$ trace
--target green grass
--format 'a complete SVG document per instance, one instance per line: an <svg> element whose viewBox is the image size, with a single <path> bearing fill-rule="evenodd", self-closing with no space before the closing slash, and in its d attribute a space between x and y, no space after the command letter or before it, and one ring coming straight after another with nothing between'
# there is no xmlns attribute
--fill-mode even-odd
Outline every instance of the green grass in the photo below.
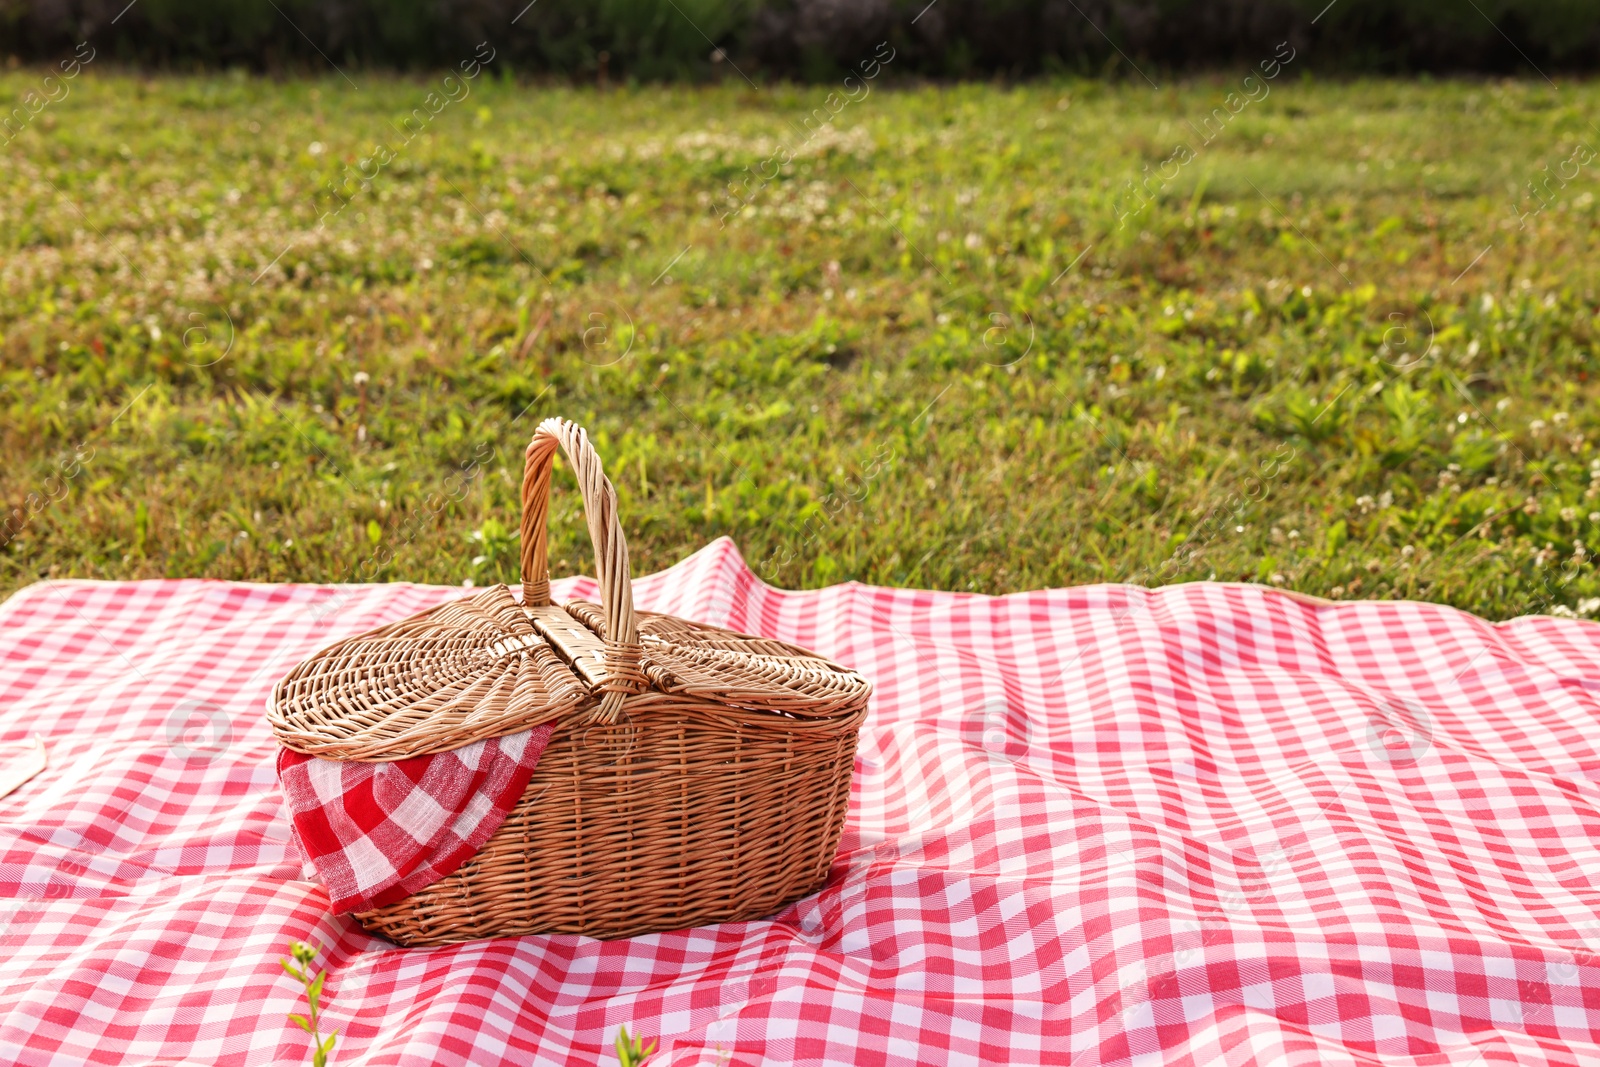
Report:
<svg viewBox="0 0 1600 1067"><path fill-rule="evenodd" d="M799 125L829 87L642 88L605 94L477 81L403 149L395 127L439 81L360 76L283 83L232 76L142 79L91 65L0 154L1 495L20 529L0 550L0 584L8 590L44 577L486 581L513 579L520 452L539 418L562 413L592 430L615 483L637 574L663 567L718 535L731 535L763 578L788 587L859 581L992 592L1100 581L1256 580L1323 595L1436 599L1495 618L1600 605L1589 548L1600 536L1593 369L1597 330L1596 158L1519 227L1527 184L1600 139L1596 84L1309 82L1290 69L1206 146L1193 130L1236 82L888 88L891 71L801 150ZM551 554L557 574L592 567L571 479L557 488ZM728 181L768 160L782 139L795 159L742 213L719 225ZM1119 188L1169 159L1181 138L1195 155L1119 228ZM324 188L383 141L395 157L335 216ZM39 71L0 75L8 99L35 86Z"/></svg>

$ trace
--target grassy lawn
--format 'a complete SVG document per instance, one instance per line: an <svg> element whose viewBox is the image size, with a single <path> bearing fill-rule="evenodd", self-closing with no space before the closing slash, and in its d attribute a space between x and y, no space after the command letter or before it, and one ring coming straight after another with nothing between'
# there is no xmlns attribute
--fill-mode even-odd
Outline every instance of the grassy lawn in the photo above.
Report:
<svg viewBox="0 0 1600 1067"><path fill-rule="evenodd" d="M637 574L663 567L718 535L732 535L762 578L787 587L857 580L989 592L1097 582L1263 581L1324 596L1429 598L1500 619L1528 612L1600 610L1591 546L1600 541L1597 387L1597 190L1600 87L1592 84L1311 82L1290 67L1234 113L1238 80L894 88L893 66L824 124L832 86L619 89L605 94L503 84L488 70L451 102L436 78L339 77L284 83L233 76L138 78L93 63L0 152L1 500L13 510L0 559L0 592L46 577L203 576L261 581L512 580L521 449L540 418L561 413L591 428L616 484ZM593 567L571 480L555 500L552 556L557 573ZM37 87L42 71L0 74L7 100Z"/></svg>

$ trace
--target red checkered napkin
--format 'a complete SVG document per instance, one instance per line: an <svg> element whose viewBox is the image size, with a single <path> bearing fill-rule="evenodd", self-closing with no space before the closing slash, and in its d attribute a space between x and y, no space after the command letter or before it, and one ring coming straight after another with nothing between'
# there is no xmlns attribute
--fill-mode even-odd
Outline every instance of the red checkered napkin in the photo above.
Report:
<svg viewBox="0 0 1600 1067"><path fill-rule="evenodd" d="M452 751L385 763L342 762L281 750L276 767L298 841L329 894L333 913L363 911L391 904L456 871L490 838L519 800L555 727L551 723L525 731L474 743Z"/></svg>

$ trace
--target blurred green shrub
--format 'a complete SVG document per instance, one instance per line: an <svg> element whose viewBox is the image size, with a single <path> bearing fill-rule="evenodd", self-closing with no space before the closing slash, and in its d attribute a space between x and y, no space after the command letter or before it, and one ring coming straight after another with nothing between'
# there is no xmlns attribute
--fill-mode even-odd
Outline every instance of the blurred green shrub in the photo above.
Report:
<svg viewBox="0 0 1600 1067"><path fill-rule="evenodd" d="M1528 63L1564 70L1600 68L1600 5L1594 0L1474 0L1285 0L936 0L672 0L245 0L144 0L128 9L125 0L0 0L0 53L48 63L86 39L121 61L168 67L241 65L272 70L322 63L318 50L341 64L395 67L452 66L486 40L509 68L591 81L608 77L653 80L745 75L836 78L885 40L897 48L896 70L940 77L1129 71L1124 56L1149 70L1253 65L1285 40L1304 55L1304 70L1376 72L1526 72Z"/></svg>

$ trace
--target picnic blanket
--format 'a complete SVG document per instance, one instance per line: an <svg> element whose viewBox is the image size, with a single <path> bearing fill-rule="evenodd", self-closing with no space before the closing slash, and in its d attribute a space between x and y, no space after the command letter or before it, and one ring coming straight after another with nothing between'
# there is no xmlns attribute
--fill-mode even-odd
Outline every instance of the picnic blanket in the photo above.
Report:
<svg viewBox="0 0 1600 1067"><path fill-rule="evenodd" d="M0 1063L251 1064L309 1062L308 1039L286 1017L304 1004L278 963L290 938L323 943L325 1026L339 1029L334 1065L603 1063L619 1025L662 1042L654 1064L1347 1064L1594 1063L1600 1059L1600 750L1600 625L1539 616L1494 626L1449 608L1413 603L1314 603L1262 587L1201 583L1155 590L1109 585L992 597L859 586L786 593L760 583L725 539L635 586L638 605L797 643L859 669L877 688L858 754L850 819L826 888L769 919L605 943L562 935L399 950L335 915L292 845L262 707L274 680L318 646L460 595L461 590L401 584L318 588L195 581L38 583L0 607L0 741L45 736L51 766L0 804ZM596 594L585 578L555 583L558 598Z"/></svg>

